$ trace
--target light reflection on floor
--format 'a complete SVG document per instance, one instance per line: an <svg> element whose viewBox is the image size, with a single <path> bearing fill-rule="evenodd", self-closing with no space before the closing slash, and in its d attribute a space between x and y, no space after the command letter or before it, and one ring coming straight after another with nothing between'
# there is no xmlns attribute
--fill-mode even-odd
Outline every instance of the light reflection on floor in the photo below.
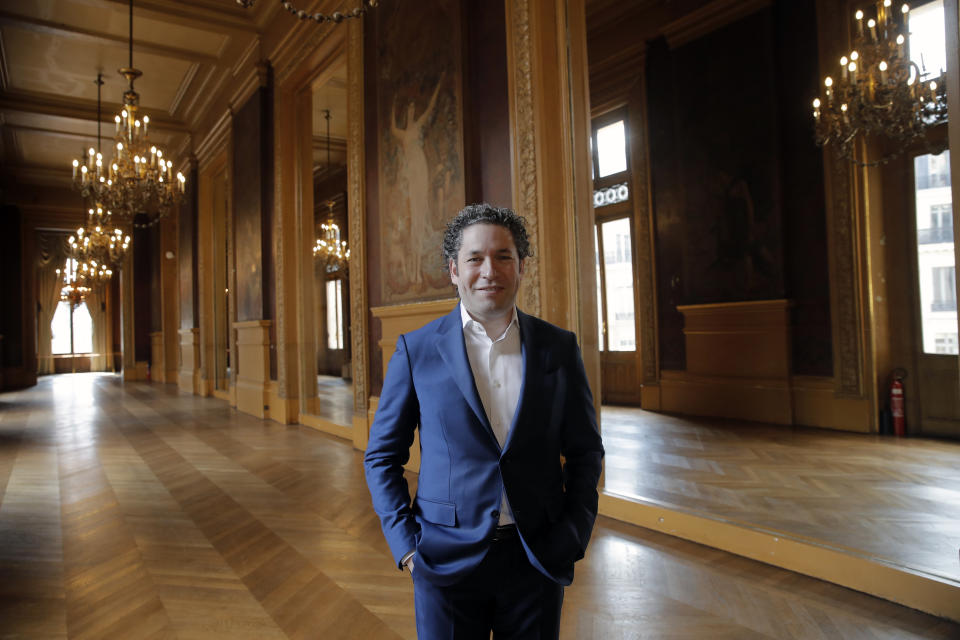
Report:
<svg viewBox="0 0 960 640"><path fill-rule="evenodd" d="M333 376L318 375L317 398L317 415L338 425L352 427L352 422L354 401L352 381Z"/></svg>
<svg viewBox="0 0 960 640"><path fill-rule="evenodd" d="M911 438L906 439L805 428L659 414L634 408L603 406L601 427L605 448L605 492L658 502L714 516L793 534L857 550L889 560L900 565L960 580L957 550L960 546L960 442Z"/></svg>

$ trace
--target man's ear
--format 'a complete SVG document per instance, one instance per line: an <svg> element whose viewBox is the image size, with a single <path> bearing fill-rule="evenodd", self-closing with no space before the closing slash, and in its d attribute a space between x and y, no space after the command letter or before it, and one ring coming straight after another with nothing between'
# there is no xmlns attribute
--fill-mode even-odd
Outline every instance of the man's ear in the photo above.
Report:
<svg viewBox="0 0 960 640"><path fill-rule="evenodd" d="M526 259L520 259L518 272L521 276L524 274L524 270L526 262Z"/></svg>
<svg viewBox="0 0 960 640"><path fill-rule="evenodd" d="M458 272L456 262L455 260L450 259L448 262L448 268L451 281L454 285L457 285Z"/></svg>

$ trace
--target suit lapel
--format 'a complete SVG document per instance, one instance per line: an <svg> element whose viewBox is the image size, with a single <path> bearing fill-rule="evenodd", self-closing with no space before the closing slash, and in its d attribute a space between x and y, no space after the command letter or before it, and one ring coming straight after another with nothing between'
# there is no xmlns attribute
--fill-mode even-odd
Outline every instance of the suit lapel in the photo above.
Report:
<svg viewBox="0 0 960 640"><path fill-rule="evenodd" d="M537 399L543 396L541 391L547 369L547 362L550 352L539 341L530 316L518 310L518 320L520 331L523 368L521 393L504 449L507 450L514 439L519 426L529 421L523 419L524 412L529 410L537 405Z"/></svg>
<svg viewBox="0 0 960 640"><path fill-rule="evenodd" d="M477 390L468 358L464 341L459 303L445 318L438 335L437 348L459 390L496 445L496 438L491 428Z"/></svg>

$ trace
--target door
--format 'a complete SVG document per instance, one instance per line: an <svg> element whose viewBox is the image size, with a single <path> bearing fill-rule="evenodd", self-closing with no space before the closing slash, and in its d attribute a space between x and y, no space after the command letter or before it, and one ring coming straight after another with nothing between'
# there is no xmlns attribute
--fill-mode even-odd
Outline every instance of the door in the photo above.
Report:
<svg viewBox="0 0 960 640"><path fill-rule="evenodd" d="M923 154L913 157L916 236L915 295L919 332L917 337L920 426L919 432L925 435L960 437L960 380L958 374L958 336L954 238L954 220L950 172L950 150L937 154Z"/></svg>
<svg viewBox="0 0 960 640"><path fill-rule="evenodd" d="M601 384L601 403L640 405L639 362L636 341L638 333L636 307L636 277L633 259L633 205L629 188L629 167L627 149L628 134L626 110L618 110L594 120L591 140L593 159L596 264L600 336Z"/></svg>

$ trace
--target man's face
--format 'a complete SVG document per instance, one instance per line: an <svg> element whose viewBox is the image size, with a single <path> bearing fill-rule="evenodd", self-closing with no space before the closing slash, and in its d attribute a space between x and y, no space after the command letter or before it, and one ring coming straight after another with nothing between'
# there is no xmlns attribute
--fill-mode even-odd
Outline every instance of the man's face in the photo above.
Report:
<svg viewBox="0 0 960 640"><path fill-rule="evenodd" d="M482 324L499 321L512 314L523 272L523 262L519 257L511 232L506 228L497 224L475 223L465 228L462 233L462 242L456 261L450 260L449 267L451 281L457 286L461 302L472 317Z"/></svg>

